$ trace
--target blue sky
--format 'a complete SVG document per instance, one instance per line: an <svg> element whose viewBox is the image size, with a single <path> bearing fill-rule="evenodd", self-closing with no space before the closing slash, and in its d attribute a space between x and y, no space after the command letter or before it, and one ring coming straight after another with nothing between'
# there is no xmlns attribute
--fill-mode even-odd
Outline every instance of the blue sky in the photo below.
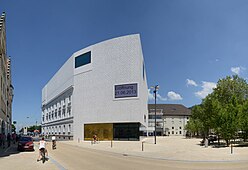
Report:
<svg viewBox="0 0 248 170"><path fill-rule="evenodd" d="M137 33L141 34L143 53L145 61L148 87L158 84L160 88L158 94L158 103L176 103L183 104L188 107L201 103L201 99L208 95L219 79L229 75L237 74L246 79L247 72L248 40L248 1L238 0L160 0L72 0L68 1L54 0L44 0L40 1L26 0L15 1L11 0L0 0L0 12L6 11L7 23L7 54L12 57L12 76L14 88L13 118L19 127L25 124L35 124L36 121L40 122L41 108L41 91L43 87L52 77L69 57L75 52L90 45L109 39L120 36ZM153 94L149 94L149 103L154 103Z"/></svg>

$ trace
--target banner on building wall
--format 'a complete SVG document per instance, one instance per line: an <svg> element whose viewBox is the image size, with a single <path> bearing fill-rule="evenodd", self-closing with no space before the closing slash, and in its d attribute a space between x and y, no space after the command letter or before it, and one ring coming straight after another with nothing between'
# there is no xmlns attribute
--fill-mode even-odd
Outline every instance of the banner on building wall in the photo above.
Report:
<svg viewBox="0 0 248 170"><path fill-rule="evenodd" d="M127 84L115 85L115 89L114 87L115 93L115 98L123 98L134 97L138 97L138 86L137 88L138 84L137 83L133 83L131 84Z"/></svg>

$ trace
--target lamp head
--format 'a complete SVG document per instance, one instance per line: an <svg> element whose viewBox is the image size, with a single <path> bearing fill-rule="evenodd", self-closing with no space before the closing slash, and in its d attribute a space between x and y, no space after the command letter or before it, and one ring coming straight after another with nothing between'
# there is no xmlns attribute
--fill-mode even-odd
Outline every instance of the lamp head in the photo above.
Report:
<svg viewBox="0 0 248 170"><path fill-rule="evenodd" d="M155 88L157 91L159 89L159 85L156 85Z"/></svg>
<svg viewBox="0 0 248 170"><path fill-rule="evenodd" d="M158 90L159 89L159 85L155 85L157 86L152 86L149 88L154 89Z"/></svg>

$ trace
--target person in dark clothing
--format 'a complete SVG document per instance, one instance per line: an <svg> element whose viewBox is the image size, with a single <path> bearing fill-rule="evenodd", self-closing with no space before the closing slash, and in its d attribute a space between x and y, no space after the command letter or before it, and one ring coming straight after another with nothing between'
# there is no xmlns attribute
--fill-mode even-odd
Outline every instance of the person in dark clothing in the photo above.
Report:
<svg viewBox="0 0 248 170"><path fill-rule="evenodd" d="M10 133L8 133L7 136L8 147L10 147L11 137Z"/></svg>
<svg viewBox="0 0 248 170"><path fill-rule="evenodd" d="M6 136L4 132L2 135L2 147L5 148L5 144Z"/></svg>
<svg viewBox="0 0 248 170"><path fill-rule="evenodd" d="M13 132L12 137L13 144L15 144L16 140L16 133L14 133Z"/></svg>
<svg viewBox="0 0 248 170"><path fill-rule="evenodd" d="M2 147L3 141L3 135L4 134L0 133L0 147Z"/></svg>

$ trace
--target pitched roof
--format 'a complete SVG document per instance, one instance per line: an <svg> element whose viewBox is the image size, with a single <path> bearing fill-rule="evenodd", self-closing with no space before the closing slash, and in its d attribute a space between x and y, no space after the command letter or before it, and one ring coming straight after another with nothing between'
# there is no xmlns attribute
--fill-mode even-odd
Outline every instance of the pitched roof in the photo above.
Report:
<svg viewBox="0 0 248 170"><path fill-rule="evenodd" d="M163 115L168 116L190 116L191 114L191 110L185 107L184 105L180 104L156 104L156 110L161 109L162 109ZM150 110L155 109L155 104L148 104L148 110L150 113Z"/></svg>

